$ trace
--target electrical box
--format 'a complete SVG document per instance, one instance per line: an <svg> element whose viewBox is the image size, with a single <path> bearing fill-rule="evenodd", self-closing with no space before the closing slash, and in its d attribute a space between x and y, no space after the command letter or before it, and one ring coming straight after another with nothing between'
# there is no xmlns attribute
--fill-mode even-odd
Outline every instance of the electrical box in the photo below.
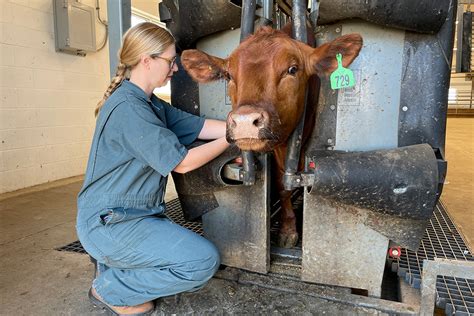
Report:
<svg viewBox="0 0 474 316"><path fill-rule="evenodd" d="M76 55L85 56L87 52L96 52L95 22L95 10L93 7L83 4L77 0L53 0L55 33L55 43L56 51Z"/></svg>

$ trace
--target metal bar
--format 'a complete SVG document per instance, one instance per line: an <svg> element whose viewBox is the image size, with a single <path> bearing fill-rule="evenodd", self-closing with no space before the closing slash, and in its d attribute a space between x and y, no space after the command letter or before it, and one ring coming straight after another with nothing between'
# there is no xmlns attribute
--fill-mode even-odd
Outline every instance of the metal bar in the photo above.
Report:
<svg viewBox="0 0 474 316"><path fill-rule="evenodd" d="M461 47L461 61L460 59L461 67L461 72L466 73L470 73L472 68L471 62L472 48L473 28L473 16L472 12L462 12L462 21L458 21L458 28L460 23L462 32L461 37L462 46ZM455 62L458 63L458 61Z"/></svg>
<svg viewBox="0 0 474 316"><path fill-rule="evenodd" d="M242 7L241 25L241 29L240 40L241 42L251 34L253 33L254 29L254 23L256 7L256 0L243 0ZM254 154L249 151L242 151L243 167L243 184L247 186L255 184L255 161Z"/></svg>
<svg viewBox="0 0 474 316"><path fill-rule="evenodd" d="M423 269L420 310L420 315L434 315L435 300L437 275L469 279L474 279L474 262L453 260L447 259L434 258L434 261L428 260L424 260Z"/></svg>
<svg viewBox="0 0 474 316"><path fill-rule="evenodd" d="M306 20L307 4L307 0L293 0L292 20L293 22L292 32L293 38L302 42L307 43L307 35Z"/></svg>
<svg viewBox="0 0 474 316"><path fill-rule="evenodd" d="M243 0L242 6L241 25L241 30L240 41L242 41L251 34L253 33L254 29L254 23L256 7L256 0Z"/></svg>
<svg viewBox="0 0 474 316"><path fill-rule="evenodd" d="M312 26L314 30L316 29L317 25L317 21L319 14L320 1L318 0L311 0L311 4L310 21Z"/></svg>
<svg viewBox="0 0 474 316"><path fill-rule="evenodd" d="M243 178L242 176L243 185L248 186L254 185L255 183L255 158L253 152L249 151L243 151L242 154Z"/></svg>
<svg viewBox="0 0 474 316"><path fill-rule="evenodd" d="M291 14L291 9L286 2L287 1L281 0L277 0L277 3L282 12L286 13L284 14L290 16Z"/></svg>
<svg viewBox="0 0 474 316"><path fill-rule="evenodd" d="M462 62L463 42L462 38L463 32L463 17L464 5L462 4L458 4L457 9L457 21L456 30L457 34L456 39L456 70L455 68L456 73L458 73L462 72Z"/></svg>
<svg viewBox="0 0 474 316"><path fill-rule="evenodd" d="M275 16L276 24L275 22L276 29L280 30L281 28L281 15L283 14L279 8L278 5L275 5Z"/></svg>
<svg viewBox="0 0 474 316"><path fill-rule="evenodd" d="M118 58L117 54L121 46L123 34L131 27L131 0L107 0L108 32L109 30L109 50L110 72L110 77L113 78L116 73L118 62Z"/></svg>
<svg viewBox="0 0 474 316"><path fill-rule="evenodd" d="M283 179L283 183L285 190L291 190L293 187L291 177L296 174L299 162L302 142L302 137L306 111L306 106L308 94L308 90L306 87L304 109L299 122L289 139L287 153L285 163L285 173ZM293 0L292 15L292 32L293 38L302 42L307 43L307 29L306 24L307 0Z"/></svg>
<svg viewBox="0 0 474 316"><path fill-rule="evenodd" d="M273 0L263 0L263 17L268 21L273 23Z"/></svg>

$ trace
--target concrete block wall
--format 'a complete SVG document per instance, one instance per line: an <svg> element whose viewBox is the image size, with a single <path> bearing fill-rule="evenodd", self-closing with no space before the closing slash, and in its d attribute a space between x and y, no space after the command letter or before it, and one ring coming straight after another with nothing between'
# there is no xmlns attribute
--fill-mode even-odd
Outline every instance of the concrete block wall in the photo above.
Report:
<svg viewBox="0 0 474 316"><path fill-rule="evenodd" d="M83 174L85 170L91 141L95 125L94 108L102 96L109 82L108 46L96 53L88 53L86 57L75 56L55 52L53 9L52 0L0 0L0 193L11 191L56 180ZM104 27L96 21L96 37L99 46L105 33ZM106 0L100 0L102 18L106 20ZM82 3L95 7L95 0L81 0Z"/></svg>

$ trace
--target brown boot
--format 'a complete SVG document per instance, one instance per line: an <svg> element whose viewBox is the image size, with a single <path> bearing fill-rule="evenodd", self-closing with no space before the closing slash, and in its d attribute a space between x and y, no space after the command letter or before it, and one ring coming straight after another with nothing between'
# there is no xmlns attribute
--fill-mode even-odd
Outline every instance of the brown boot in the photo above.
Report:
<svg viewBox="0 0 474 316"><path fill-rule="evenodd" d="M151 315L154 310L154 306L153 302L147 302L139 305L133 306L114 306L106 304L98 294L92 286L88 294L89 298L94 306L100 307L108 311L110 315L114 315L121 316L119 315L136 316L142 316Z"/></svg>

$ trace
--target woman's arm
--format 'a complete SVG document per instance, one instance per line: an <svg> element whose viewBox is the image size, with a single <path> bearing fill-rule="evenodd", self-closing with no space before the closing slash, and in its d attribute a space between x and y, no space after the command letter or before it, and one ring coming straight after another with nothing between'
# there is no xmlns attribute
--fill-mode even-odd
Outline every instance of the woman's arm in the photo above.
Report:
<svg viewBox="0 0 474 316"><path fill-rule="evenodd" d="M227 122L218 120L210 119L206 119L203 127L201 131L198 136L198 139L207 140L211 139L215 139L223 137L225 137L226 133L226 123Z"/></svg>
<svg viewBox="0 0 474 316"><path fill-rule="evenodd" d="M224 136L203 145L190 149L184 159L176 167L173 171L180 173L185 173L197 169L218 156L227 149L229 145L226 140Z"/></svg>

